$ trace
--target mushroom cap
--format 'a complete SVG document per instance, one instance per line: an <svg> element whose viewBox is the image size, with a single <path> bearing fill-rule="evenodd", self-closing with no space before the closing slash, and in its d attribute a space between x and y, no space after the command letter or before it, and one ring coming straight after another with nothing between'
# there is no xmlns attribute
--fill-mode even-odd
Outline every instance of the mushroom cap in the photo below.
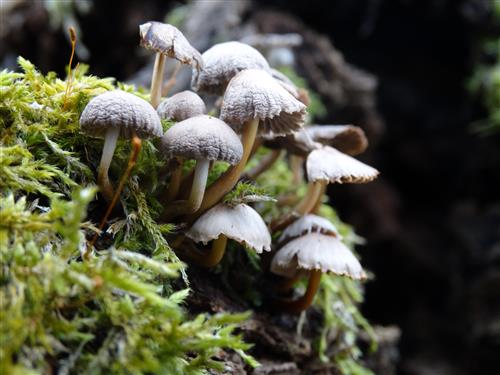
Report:
<svg viewBox="0 0 500 375"><path fill-rule="evenodd" d="M233 207L220 203L209 210L201 216L185 234L188 237L196 242L201 242L205 244L212 240L216 239L222 234L229 238L238 242L254 250L258 253L265 251L270 251L271 245L271 237L267 227L260 215L252 208L245 204L239 204Z"/></svg>
<svg viewBox="0 0 500 375"><path fill-rule="evenodd" d="M208 113L204 102L195 92L187 90L178 93L162 101L157 108L157 112L161 119L173 120L177 122L182 121L188 118Z"/></svg>
<svg viewBox="0 0 500 375"><path fill-rule="evenodd" d="M244 123L255 118L260 120L259 132L263 133L284 134L291 133L300 129L304 122L306 111L306 106L295 98L264 70L248 69L237 74L230 82L225 92L221 112L221 118L237 130L241 129Z"/></svg>
<svg viewBox="0 0 500 375"><path fill-rule="evenodd" d="M143 99L129 93L119 90L114 90L103 93L91 99L83 111L80 118L80 125L82 132L92 137L104 138L108 129L113 128L120 128L120 138L132 139L134 131L140 138L148 138L162 135L163 131L159 116L151 105Z"/></svg>
<svg viewBox="0 0 500 375"><path fill-rule="evenodd" d="M314 141L333 147L342 152L351 155L356 155L365 151L368 145L368 141L364 132L360 127L349 125L312 125L304 129ZM302 137L305 135L297 133L297 137Z"/></svg>
<svg viewBox="0 0 500 375"><path fill-rule="evenodd" d="M182 64L191 65L198 71L203 67L203 60L201 54L194 48L180 31L176 27L172 25L154 21L150 21L139 26L140 39L140 43L143 47L165 55L180 61Z"/></svg>
<svg viewBox="0 0 500 375"><path fill-rule="evenodd" d="M289 154L300 156L305 158L310 152L323 146L320 143L314 142L310 136L306 132L306 126L293 134L290 134L277 136L271 135L261 135L265 147L273 149L285 149Z"/></svg>
<svg viewBox="0 0 500 375"><path fill-rule="evenodd" d="M316 215L312 214L308 214L301 217L288 226L283 232L279 239L280 243L286 240L305 235L311 233L320 233L340 237L336 227L328 220L326 218Z"/></svg>
<svg viewBox="0 0 500 375"><path fill-rule="evenodd" d="M235 41L216 44L202 54L204 65L198 76L192 78L192 86L196 91L208 93L209 94L222 95L227 85L234 76L242 70L251 69L260 69L269 70L270 68L266 60L262 54L254 48L246 44Z"/></svg>
<svg viewBox="0 0 500 375"><path fill-rule="evenodd" d="M307 176L309 182L324 181L331 183L365 183L371 181L377 177L379 173L376 169L369 166L329 146L324 146L322 148L312 151L307 158L306 164Z"/></svg>
<svg viewBox="0 0 500 375"><path fill-rule="evenodd" d="M347 246L342 243L339 238L319 233L310 233L289 242L279 249L275 255L271 263L271 270L273 273L287 277L293 277L299 272L304 271L319 270L324 273L329 272L350 277L354 279L362 279L367 278L360 263Z"/></svg>
<svg viewBox="0 0 500 375"><path fill-rule="evenodd" d="M178 156L190 159L200 159L225 161L233 165L239 162L243 153L243 147L237 134L224 122L216 118L206 115L199 115L179 122L167 130L161 139L159 149L168 158Z"/></svg>

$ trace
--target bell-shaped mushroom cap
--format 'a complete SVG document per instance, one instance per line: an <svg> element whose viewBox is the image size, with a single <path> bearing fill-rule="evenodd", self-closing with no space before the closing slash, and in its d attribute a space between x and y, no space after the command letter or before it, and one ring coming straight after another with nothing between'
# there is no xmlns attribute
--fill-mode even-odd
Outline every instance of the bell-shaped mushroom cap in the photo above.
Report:
<svg viewBox="0 0 500 375"><path fill-rule="evenodd" d="M327 181L330 183L365 183L371 181L377 177L379 173L376 169L369 166L329 146L326 146L319 149L312 151L307 158L306 165L307 174L309 182L322 181Z"/></svg>
<svg viewBox="0 0 500 375"><path fill-rule="evenodd" d="M159 116L151 105L144 100L136 96L126 92L118 90L109 91L92 98L83 111L80 118L80 126L82 131L88 135L103 139L108 129L113 128L120 128L120 137L125 138L132 138L134 131L140 138L147 138L157 136L161 136L163 132Z"/></svg>
<svg viewBox="0 0 500 375"><path fill-rule="evenodd" d="M216 118L206 115L199 115L180 122L169 128L161 139L160 146L160 150L166 157L171 158L177 156L183 157L189 159L200 159L225 161L231 164L235 164L239 162L243 153L243 147L237 134L224 122Z"/></svg>
<svg viewBox="0 0 500 375"><path fill-rule="evenodd" d="M290 154L303 157L307 157L311 151L323 147L319 142L314 142L310 136L306 132L306 126L293 134L282 135L278 136L263 134L261 136L264 146L271 149L284 149Z"/></svg>
<svg viewBox="0 0 500 375"><path fill-rule="evenodd" d="M230 82L225 93L221 110L221 118L234 128L239 130L245 122L258 118L260 122L259 131L262 133L285 134L291 133L300 129L304 122L306 111L306 106L295 98L264 70L248 69L237 74Z"/></svg>
<svg viewBox="0 0 500 375"><path fill-rule="evenodd" d="M221 203L215 206L201 216L185 234L190 238L196 242L201 242L205 244L212 240L216 239L222 234L229 238L255 250L258 254L264 251L270 251L271 243L271 237L266 225L259 214L252 208L245 204L239 204L233 207Z"/></svg>
<svg viewBox="0 0 500 375"><path fill-rule="evenodd" d="M207 112L205 104L201 98L194 92L187 90L176 94L168 98L161 102L157 109L160 118L178 122L196 116L204 114Z"/></svg>
<svg viewBox="0 0 500 375"><path fill-rule="evenodd" d="M259 51L248 45L240 42L232 41L214 45L202 54L204 65L197 78L193 76L192 86L196 91L208 93L209 94L222 95L227 85L234 76L242 70L251 69L258 69L269 70L270 68L266 60Z"/></svg>
<svg viewBox="0 0 500 375"><path fill-rule="evenodd" d="M301 217L297 220L291 224L285 229L280 237L278 242L282 242L289 239L305 235L311 233L315 232L340 237L336 228L329 220L320 216L312 214L308 214Z"/></svg>
<svg viewBox="0 0 500 375"><path fill-rule="evenodd" d="M368 145L368 141L364 132L360 127L349 125L314 125L304 128L304 129L314 141L333 147L342 152L351 155L356 155L365 151ZM297 137L300 138L305 135L297 133Z"/></svg>
<svg viewBox="0 0 500 375"><path fill-rule="evenodd" d="M297 273L302 271L319 270L324 273L329 272L350 277L354 279L364 279L366 276L359 262L349 249L337 237L326 235L319 233L311 233L293 240L284 245L275 255L271 264L271 270L273 273L287 277L294 277Z"/></svg>
<svg viewBox="0 0 500 375"><path fill-rule="evenodd" d="M198 71L203 67L203 60L200 53L194 48L177 28L169 24L154 21L150 21L139 26L140 38L140 42L141 46L175 59L179 61L183 64L190 65L194 67Z"/></svg>

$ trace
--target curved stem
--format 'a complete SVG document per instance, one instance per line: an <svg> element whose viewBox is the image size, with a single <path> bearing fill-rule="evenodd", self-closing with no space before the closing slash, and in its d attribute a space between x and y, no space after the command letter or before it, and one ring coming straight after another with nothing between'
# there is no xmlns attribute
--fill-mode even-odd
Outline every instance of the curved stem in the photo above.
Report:
<svg viewBox="0 0 500 375"><path fill-rule="evenodd" d="M114 193L114 189L109 179L109 175L108 174L110 165L113 157L120 131L118 127L114 127L107 130L104 141L103 149L99 167L98 168L98 173L97 182L101 193L108 202L113 198Z"/></svg>
<svg viewBox="0 0 500 375"><path fill-rule="evenodd" d="M282 153L282 150L278 149L277 150L273 150L269 153L263 157L259 164L253 168L249 171L245 173L245 177L249 179L255 180L259 175L263 173L271 167L280 157Z"/></svg>
<svg viewBox="0 0 500 375"><path fill-rule="evenodd" d="M160 53L157 53L155 59L151 84L151 105L156 109L159 104L161 100L161 96L163 76L165 62L166 56Z"/></svg>
<svg viewBox="0 0 500 375"><path fill-rule="evenodd" d="M183 165L183 158L177 158L178 165L172 172L169 184L164 197L162 197L161 202L164 205L172 201L176 198L179 191L182 177Z"/></svg>
<svg viewBox="0 0 500 375"><path fill-rule="evenodd" d="M320 270L314 270L310 272L308 284L305 294L301 297L295 300L280 300L276 302L278 307L287 311L291 313L299 313L309 307L313 301L321 280L321 276L322 274Z"/></svg>
<svg viewBox="0 0 500 375"><path fill-rule="evenodd" d="M317 214L321 206L322 202L322 198L326 191L327 184L322 184L320 194L319 192L317 200L310 212L310 213L315 214Z"/></svg>
<svg viewBox="0 0 500 375"><path fill-rule="evenodd" d="M187 254L190 260L194 261L197 265L209 268L216 266L221 260L225 252L227 241L227 237L222 234L216 239L212 243L211 249L207 252L203 252L197 251L198 252L191 251Z"/></svg>
<svg viewBox="0 0 500 375"><path fill-rule="evenodd" d="M303 180L303 173L302 166L304 159L303 157L296 155L291 154L289 159L290 167L292 171L293 176L292 179L293 184L296 185L300 184Z"/></svg>

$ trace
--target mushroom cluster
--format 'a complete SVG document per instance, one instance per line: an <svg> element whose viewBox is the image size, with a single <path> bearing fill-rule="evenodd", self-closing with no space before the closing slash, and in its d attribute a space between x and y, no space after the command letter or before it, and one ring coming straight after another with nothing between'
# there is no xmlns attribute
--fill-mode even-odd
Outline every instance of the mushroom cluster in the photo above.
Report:
<svg viewBox="0 0 500 375"><path fill-rule="evenodd" d="M157 22L149 22L139 26L141 45L156 52L156 61L152 79L150 103L134 95L118 90L107 92L92 98L80 117L81 132L104 139L103 152L97 179L101 193L112 205L121 191L114 189L107 174L118 139L156 138L157 149L169 168L164 187L155 192L164 209L158 220L179 224L180 232L172 243L175 250L188 261L207 267L215 267L223 258L228 240L232 240L257 253L270 252L269 271L280 276L288 292L300 277L307 276L309 280L305 295L296 299L276 298L276 304L292 312L302 311L310 305L319 286L322 273L328 272L344 277L363 280L366 276L358 260L344 243L335 226L316 214L329 183L365 183L377 177L379 171L351 157L367 149L367 140L361 128L351 125L305 125L308 100L307 93L270 65L262 54L250 45L236 41L220 43L200 54L174 26ZM306 176L308 185L307 193L288 207L284 215L266 223L250 202L259 201L258 197L237 201L224 199L242 179L252 182L281 158L286 153L296 186ZM192 67L192 91L183 91L162 100L163 68L166 56ZM271 151L253 168L246 168L261 146ZM215 163L225 163L227 169L209 184L209 174ZM199 95L218 95L220 105L208 111L204 100ZM211 241L211 247L185 246L186 242L207 244ZM162 128L161 119L174 123L164 132Z"/></svg>

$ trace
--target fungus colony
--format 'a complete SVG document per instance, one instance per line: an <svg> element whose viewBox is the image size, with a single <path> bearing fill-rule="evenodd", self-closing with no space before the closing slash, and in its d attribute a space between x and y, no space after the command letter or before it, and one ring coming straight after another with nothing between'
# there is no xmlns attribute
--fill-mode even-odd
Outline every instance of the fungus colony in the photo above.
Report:
<svg viewBox="0 0 500 375"><path fill-rule="evenodd" d="M82 131L92 136L104 138L102 158L98 171L98 183L102 195L109 201L121 191L115 191L108 177L108 171L118 138L160 137L158 150L166 160L171 162L168 185L159 198L165 208L161 218L164 222L186 223L185 229L174 242L174 250L179 251L182 244L189 240L206 244L213 241L209 250L187 249L184 255L190 261L206 267L215 267L223 257L228 239L234 241L258 253L273 251L269 271L284 278L275 291L291 290L300 277L309 277L305 295L296 299L276 298L276 305L292 312L302 311L311 304L323 273L328 272L355 279L362 279L366 277L361 265L345 244L334 225L326 219L315 215L328 183L366 183L376 178L379 171L351 157L366 150L367 141L362 130L352 125L336 126L305 126L307 95L283 75L270 67L263 55L251 46L236 41L217 44L201 55L173 25L149 22L140 26L141 45L156 52L156 58L151 87L151 104L133 95L117 90L95 96L83 111L80 121ZM296 181L301 181L304 162L309 189L303 199L285 215L266 224L257 211L245 203L230 205L223 202L224 196L232 190L241 178L254 179L272 165L286 151ZM193 91L184 91L161 101L164 63L166 56L193 67L192 86L198 93L222 96L218 118L207 113L204 101ZM243 173L248 162L261 144L272 150L257 167ZM207 187L207 178L211 167L216 160L231 164L226 172ZM163 133L160 119L166 119L176 123ZM188 159L196 163L190 173L183 177ZM272 235L278 239L272 247Z"/></svg>

